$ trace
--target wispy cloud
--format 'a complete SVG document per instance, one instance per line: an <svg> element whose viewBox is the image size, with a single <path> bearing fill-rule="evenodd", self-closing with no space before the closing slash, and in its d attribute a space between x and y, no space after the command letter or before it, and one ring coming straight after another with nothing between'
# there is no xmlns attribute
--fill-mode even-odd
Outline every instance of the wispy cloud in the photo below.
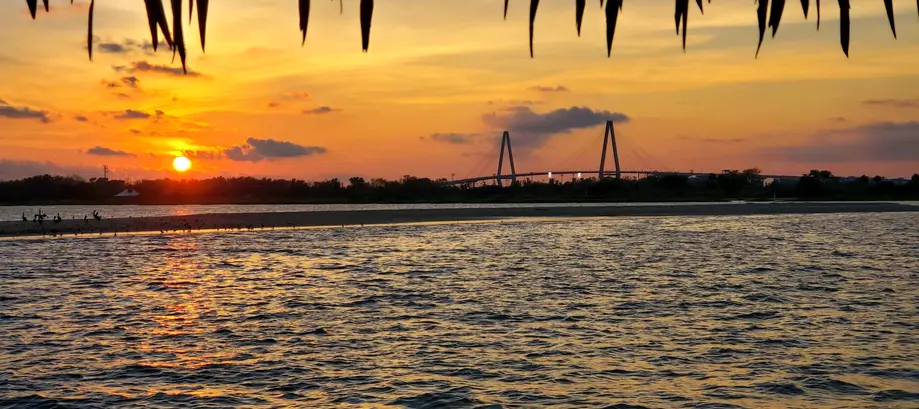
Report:
<svg viewBox="0 0 919 409"><path fill-rule="evenodd" d="M765 149L761 152L774 158L792 162L815 163L871 161L901 161L919 163L919 122L878 122L841 130L829 130L817 133L808 144L795 146L785 146Z"/></svg>
<svg viewBox="0 0 919 409"><path fill-rule="evenodd" d="M40 110L24 106L20 107L14 106L1 99L0 100L0 118L19 119L36 119L43 123L47 123L51 122L50 113L44 110Z"/></svg>
<svg viewBox="0 0 919 409"><path fill-rule="evenodd" d="M894 108L908 108L912 109L919 108L919 98L915 98L911 99L884 99L868 100L862 101L864 105L869 105L889 107Z"/></svg>
<svg viewBox="0 0 919 409"><path fill-rule="evenodd" d="M85 150L88 155L103 156L128 157L136 157L137 155L132 153L121 150L117 150L96 145L95 147Z"/></svg>
<svg viewBox="0 0 919 409"><path fill-rule="evenodd" d="M204 77L202 73L189 69L185 73L180 66L176 67L156 64L152 64L146 61L134 61L128 66L112 66L112 69L117 72L134 73L149 73L160 74L179 77Z"/></svg>
<svg viewBox="0 0 919 409"><path fill-rule="evenodd" d="M313 109L307 110L303 110L302 113L308 115L320 115L332 113L341 111L341 109L329 107L330 106L322 106Z"/></svg>
<svg viewBox="0 0 919 409"><path fill-rule="evenodd" d="M529 90L540 92L545 92L549 93L554 92L566 92L570 91L568 88L562 85L559 85L554 87L550 86L534 86L529 88Z"/></svg>
<svg viewBox="0 0 919 409"><path fill-rule="evenodd" d="M473 140L473 138L478 134L450 133L435 133L428 136L429 139L433 141L451 144L460 145L470 144Z"/></svg>

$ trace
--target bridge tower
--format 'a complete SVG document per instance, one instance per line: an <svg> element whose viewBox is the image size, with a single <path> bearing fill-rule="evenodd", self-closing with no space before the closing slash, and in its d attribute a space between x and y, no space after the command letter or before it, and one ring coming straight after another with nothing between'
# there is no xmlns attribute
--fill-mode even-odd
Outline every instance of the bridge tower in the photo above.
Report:
<svg viewBox="0 0 919 409"><path fill-rule="evenodd" d="M608 145L611 140L615 170L615 179L621 179L621 172L615 134L612 120L607 120L600 162L598 174L598 180L602 180L604 177L605 163Z"/></svg>
<svg viewBox="0 0 919 409"><path fill-rule="evenodd" d="M499 186L503 186L502 181L502 171L504 156L505 146L507 150L510 167L512 181L516 182L516 173L514 160L509 132L504 130L502 137L496 176L496 184Z"/></svg>

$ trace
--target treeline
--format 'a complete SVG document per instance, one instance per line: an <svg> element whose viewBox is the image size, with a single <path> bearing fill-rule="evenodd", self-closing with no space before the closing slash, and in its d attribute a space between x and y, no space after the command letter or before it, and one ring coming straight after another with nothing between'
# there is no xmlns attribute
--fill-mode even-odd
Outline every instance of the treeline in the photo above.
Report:
<svg viewBox="0 0 919 409"><path fill-rule="evenodd" d="M919 200L919 175L914 175L910 180L892 181L879 177L870 178L866 176L852 180L838 178L828 171L815 170L794 180L763 180L756 168L740 171L726 171L719 174L696 175L658 174L636 179L580 179L565 181L554 179L544 182L519 180L504 187L495 186L493 182L462 186L449 186L444 179L436 180L406 176L398 180L352 178L346 182L335 179L318 182L290 179L253 178L249 177L190 180L157 179L128 182L122 180L92 179L43 175L19 180L0 182L0 204L76 203L113 204L120 203L143 204L218 203L367 203L422 202L531 202L596 201L702 201L736 199L765 200L774 198L820 200ZM136 197L114 197L125 189L133 189L141 194Z"/></svg>

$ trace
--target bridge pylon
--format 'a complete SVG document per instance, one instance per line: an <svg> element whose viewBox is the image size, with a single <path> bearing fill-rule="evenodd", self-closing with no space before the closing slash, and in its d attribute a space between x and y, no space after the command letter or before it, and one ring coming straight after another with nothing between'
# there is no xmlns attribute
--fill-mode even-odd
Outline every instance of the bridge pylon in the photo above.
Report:
<svg viewBox="0 0 919 409"><path fill-rule="evenodd" d="M508 131L504 131L502 137L496 176L496 184L499 186L503 186L502 181L502 172L505 148L506 146L510 167L512 182L516 182L516 172L510 136Z"/></svg>
<svg viewBox="0 0 919 409"><path fill-rule="evenodd" d="M598 180L602 180L604 178L605 166L605 162L607 154L607 148L611 141L615 170L615 179L621 179L621 172L614 128L613 121L609 120L606 123L603 145L601 155L598 173Z"/></svg>

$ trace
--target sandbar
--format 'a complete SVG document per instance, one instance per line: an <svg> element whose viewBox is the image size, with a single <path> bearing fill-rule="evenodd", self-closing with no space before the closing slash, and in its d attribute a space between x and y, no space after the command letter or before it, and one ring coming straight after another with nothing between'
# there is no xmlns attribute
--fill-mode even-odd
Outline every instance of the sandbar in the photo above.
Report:
<svg viewBox="0 0 919 409"><path fill-rule="evenodd" d="M168 232L206 230L235 230L304 227L444 222L528 218L577 218L675 216L730 216L753 215L888 212L919 212L919 206L895 203L861 202L751 202L747 203L621 205L554 207L524 207L413 209L385 210L286 212L268 213L229 213L155 217L117 218L98 220L64 220L58 223L47 220L40 225L30 221L16 221L0 222L0 236L13 237L19 236L88 234L134 232Z"/></svg>

